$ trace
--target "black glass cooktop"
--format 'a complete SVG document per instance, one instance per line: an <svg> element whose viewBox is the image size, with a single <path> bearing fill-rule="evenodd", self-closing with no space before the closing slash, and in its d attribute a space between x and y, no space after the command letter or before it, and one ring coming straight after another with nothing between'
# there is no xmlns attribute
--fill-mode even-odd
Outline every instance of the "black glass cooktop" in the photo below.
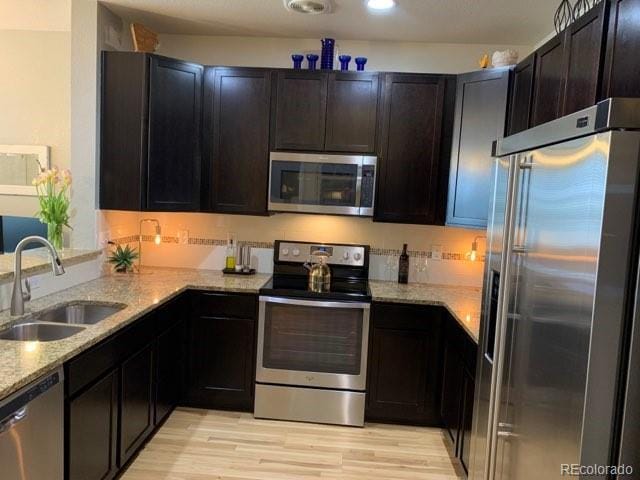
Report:
<svg viewBox="0 0 640 480"><path fill-rule="evenodd" d="M331 284L330 291L321 293L309 291L308 286L308 280L307 276L289 275L274 275L260 290L261 295L292 297L298 297L314 299L340 300L355 301L371 301L371 296L367 280L332 279Z"/></svg>

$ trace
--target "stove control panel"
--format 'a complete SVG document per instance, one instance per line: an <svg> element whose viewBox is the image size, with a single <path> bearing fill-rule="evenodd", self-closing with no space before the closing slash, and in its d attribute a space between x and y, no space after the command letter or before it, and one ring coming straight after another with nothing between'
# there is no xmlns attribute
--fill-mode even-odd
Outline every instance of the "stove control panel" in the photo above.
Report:
<svg viewBox="0 0 640 480"><path fill-rule="evenodd" d="M356 245L341 245L288 242L280 242L278 251L276 252L276 261L283 262L305 263L317 260L313 253L319 253L325 256L329 265L339 265L357 267L365 267L365 247Z"/></svg>

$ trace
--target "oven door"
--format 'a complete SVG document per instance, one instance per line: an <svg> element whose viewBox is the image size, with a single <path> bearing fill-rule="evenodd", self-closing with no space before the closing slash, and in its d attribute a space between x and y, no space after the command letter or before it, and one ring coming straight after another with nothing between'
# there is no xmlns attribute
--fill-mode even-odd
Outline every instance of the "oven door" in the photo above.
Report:
<svg viewBox="0 0 640 480"><path fill-rule="evenodd" d="M276 297L260 297L259 310L259 327L256 378L257 382L276 384L363 391L366 387L366 381L370 304L366 303L306 300Z"/></svg>

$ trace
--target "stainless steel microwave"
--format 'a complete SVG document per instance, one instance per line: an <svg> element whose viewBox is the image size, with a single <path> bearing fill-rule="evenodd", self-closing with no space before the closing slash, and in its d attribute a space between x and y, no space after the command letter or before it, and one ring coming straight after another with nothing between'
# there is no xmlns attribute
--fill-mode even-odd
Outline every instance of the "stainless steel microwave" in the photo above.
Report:
<svg viewBox="0 0 640 480"><path fill-rule="evenodd" d="M373 216L376 178L377 158L373 156L351 155L305 154L282 152L271 152L270 157L269 192L268 209L273 212L288 212L367 216Z"/></svg>

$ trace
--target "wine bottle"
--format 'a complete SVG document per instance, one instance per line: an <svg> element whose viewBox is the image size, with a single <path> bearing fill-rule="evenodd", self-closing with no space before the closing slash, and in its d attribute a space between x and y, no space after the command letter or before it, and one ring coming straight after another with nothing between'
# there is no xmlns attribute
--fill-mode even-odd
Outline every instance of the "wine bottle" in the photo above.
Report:
<svg viewBox="0 0 640 480"><path fill-rule="evenodd" d="M407 252L407 244L404 243L402 253L399 258L398 279L398 283L403 284L408 284L409 268L409 256Z"/></svg>

